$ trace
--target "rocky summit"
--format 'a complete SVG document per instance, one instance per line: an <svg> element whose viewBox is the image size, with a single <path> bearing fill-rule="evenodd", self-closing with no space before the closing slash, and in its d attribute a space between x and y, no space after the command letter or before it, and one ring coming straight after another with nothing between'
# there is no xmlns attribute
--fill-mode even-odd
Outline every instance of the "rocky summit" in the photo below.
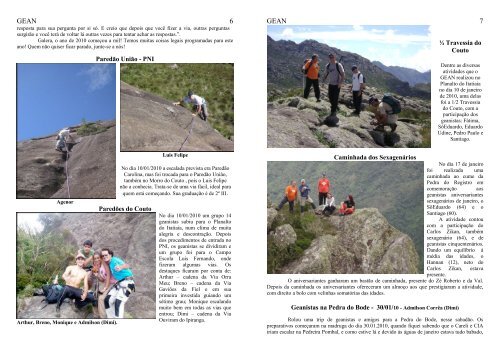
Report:
<svg viewBox="0 0 500 353"><path fill-rule="evenodd" d="M156 305L156 272L155 249L156 219L154 213L67 213L60 214L51 232L62 232L67 235L67 240L73 244L75 249L80 248L83 241L89 239L93 241L93 249L99 249L106 247L112 249L115 255L121 258L132 267L136 289L131 295L125 307L126 317L139 318L154 318ZM38 296L19 299L17 303L17 318L55 318L55 304L47 305L42 301L43 297ZM70 303L64 303L61 307L61 318L98 318L95 311L84 309L80 310L74 309L74 305Z"/></svg>
<svg viewBox="0 0 500 353"><path fill-rule="evenodd" d="M330 117L330 103L328 99L327 86L321 85L321 102L316 102L312 92L308 100L298 96L277 99L276 101L268 103L267 138L269 148L327 148L331 147L344 148L406 147L419 147L422 143L422 127L419 122L411 119L399 118L395 132L390 134L390 130L387 126L384 132L375 130L370 123L373 119L374 114L368 104L368 100L371 95L376 95L380 100L384 93L372 87L367 88L363 97L363 105L365 109L358 115L353 115L352 95L345 84L340 91L338 110L334 116ZM394 95L401 103L403 109L430 115L430 102L425 100Z"/></svg>
<svg viewBox="0 0 500 353"><path fill-rule="evenodd" d="M105 121L94 124L100 127L99 133L83 136L73 134L77 143L73 148L67 162L62 153L55 150L55 146L57 133L39 138L35 138L17 143L17 158L16 192L17 198L114 198L116 194L116 138L115 121Z"/></svg>
<svg viewBox="0 0 500 353"><path fill-rule="evenodd" d="M413 242L410 237L392 226L382 214L375 207L365 209L358 209L354 214L342 217L336 214L328 217L318 215L314 216L320 218L325 227L315 227L315 236L308 248L304 250L300 256L292 261L283 264L277 269L276 273L299 274L407 274L418 273L419 258ZM269 223L276 225L280 223L279 214L273 219L268 219L268 228L274 228ZM276 241L276 231L272 230L268 232L268 243ZM281 235L278 249L283 246L283 239L293 239L293 237ZM286 228L280 225L276 227L283 233ZM290 226L288 230L289 234L294 228ZM278 252L289 251L285 249ZM275 253L275 257L281 256Z"/></svg>
<svg viewBox="0 0 500 353"><path fill-rule="evenodd" d="M310 58L313 53L319 55L319 63L322 77L324 74L326 65L328 64L328 54L335 53L339 62L342 63L346 73L346 81L350 83L352 76L351 69L352 65L357 65L360 70L363 74L368 85L375 87L383 91L391 92L403 96L419 97L425 99L431 99L431 94L429 88L423 89L417 87L413 87L407 82L400 79L390 72L385 70L374 63L358 54L341 50L313 40L306 40L298 44L292 41L282 40L276 41L267 36L267 65L268 91L275 88L280 89L287 89L300 87L302 85L303 77L301 70L304 60Z"/></svg>
<svg viewBox="0 0 500 353"><path fill-rule="evenodd" d="M174 104L159 96L147 92L121 81L121 151L234 151L234 143L212 128L208 122L202 120L197 116L193 117L189 109Z"/></svg>

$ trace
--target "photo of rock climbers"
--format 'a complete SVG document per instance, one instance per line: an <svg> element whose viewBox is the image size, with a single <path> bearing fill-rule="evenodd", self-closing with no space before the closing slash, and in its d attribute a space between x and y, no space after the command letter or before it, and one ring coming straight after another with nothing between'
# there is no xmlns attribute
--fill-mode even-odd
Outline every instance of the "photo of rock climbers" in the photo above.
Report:
<svg viewBox="0 0 500 353"><path fill-rule="evenodd" d="M228 152L234 150L234 65L230 63L212 64L188 64L182 63L148 64L126 63L120 65L120 124L121 128L120 149L123 152L154 151Z"/></svg>
<svg viewBox="0 0 500 353"><path fill-rule="evenodd" d="M155 259L156 219L155 213L17 213L16 262L16 315L18 319L60 318L65 319L109 319L156 318L156 263Z"/></svg>
<svg viewBox="0 0 500 353"><path fill-rule="evenodd" d="M114 64L17 64L17 123L16 170L16 198L56 199L77 198L115 198L116 194L116 126L116 73Z"/></svg>

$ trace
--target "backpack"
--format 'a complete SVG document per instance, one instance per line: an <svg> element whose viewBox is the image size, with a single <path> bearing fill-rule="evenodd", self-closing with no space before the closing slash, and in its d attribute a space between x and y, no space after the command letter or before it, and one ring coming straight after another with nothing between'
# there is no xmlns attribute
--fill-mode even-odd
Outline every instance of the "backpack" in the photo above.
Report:
<svg viewBox="0 0 500 353"><path fill-rule="evenodd" d="M363 80L361 83L361 81L358 83L363 84L363 83L366 84L366 79L364 75L363 76ZM360 78L361 72L359 72L357 76L359 82Z"/></svg>
<svg viewBox="0 0 500 353"><path fill-rule="evenodd" d="M341 74L341 73L339 69L339 64L340 63L336 62L336 67L337 71L339 74L340 76ZM326 67L327 72L328 71L331 63L328 63ZM358 78L359 80L359 75Z"/></svg>
<svg viewBox="0 0 500 353"><path fill-rule="evenodd" d="M60 285L56 284L51 284L49 285L44 285L42 286L43 294L46 298L41 301L45 301L49 304L53 304L58 302L61 297L64 290L64 287Z"/></svg>
<svg viewBox="0 0 500 353"><path fill-rule="evenodd" d="M387 93L383 95L382 102L383 102L389 105L391 108L392 109L391 114L397 114L401 112L401 106L400 102L391 95Z"/></svg>
<svg viewBox="0 0 500 353"><path fill-rule="evenodd" d="M307 75L308 71L312 64L312 59L308 59L310 60L307 60L305 64L303 65L302 69L302 73L305 75ZM306 69L305 67L308 63L309 65Z"/></svg>

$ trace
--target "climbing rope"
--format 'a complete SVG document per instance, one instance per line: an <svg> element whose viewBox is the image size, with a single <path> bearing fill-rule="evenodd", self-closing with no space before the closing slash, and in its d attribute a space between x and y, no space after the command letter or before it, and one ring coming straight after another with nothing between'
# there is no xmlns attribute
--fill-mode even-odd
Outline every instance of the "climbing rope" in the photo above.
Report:
<svg viewBox="0 0 500 353"><path fill-rule="evenodd" d="M190 129L189 132L184 141L181 145L179 149L179 153L181 151L185 143L186 143L192 132L193 127L195 118L197 116L193 115L192 120L190 125Z"/></svg>

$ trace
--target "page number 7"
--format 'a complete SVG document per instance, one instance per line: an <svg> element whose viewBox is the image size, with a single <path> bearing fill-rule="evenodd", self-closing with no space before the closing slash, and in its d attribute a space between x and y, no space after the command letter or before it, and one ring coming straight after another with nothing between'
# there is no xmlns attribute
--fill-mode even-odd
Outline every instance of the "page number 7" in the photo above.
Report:
<svg viewBox="0 0 500 353"><path fill-rule="evenodd" d="M480 18L480 23L483 23L484 18Z"/></svg>

